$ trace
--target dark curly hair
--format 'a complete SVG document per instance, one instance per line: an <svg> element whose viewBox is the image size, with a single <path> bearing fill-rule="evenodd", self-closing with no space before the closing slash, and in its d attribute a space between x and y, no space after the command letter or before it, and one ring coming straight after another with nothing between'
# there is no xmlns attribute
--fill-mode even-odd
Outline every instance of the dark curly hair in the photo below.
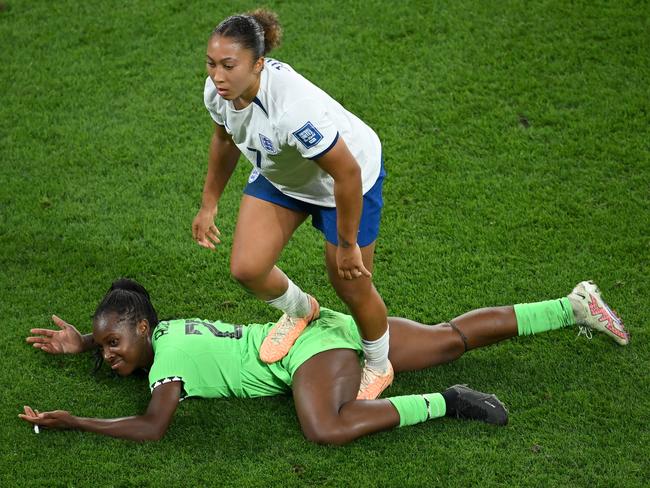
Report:
<svg viewBox="0 0 650 488"><path fill-rule="evenodd" d="M252 51L254 60L265 55L275 48L280 45L282 34L282 29L277 16L274 12L264 9L256 9L256 10L242 14L233 15L222 21L213 31L211 36L218 35L231 38L242 45L243 47Z"/></svg>

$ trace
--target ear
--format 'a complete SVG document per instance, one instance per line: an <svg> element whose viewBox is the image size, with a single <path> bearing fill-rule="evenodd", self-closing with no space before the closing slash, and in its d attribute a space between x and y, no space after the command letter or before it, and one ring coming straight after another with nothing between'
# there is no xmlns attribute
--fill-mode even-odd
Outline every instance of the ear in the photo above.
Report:
<svg viewBox="0 0 650 488"><path fill-rule="evenodd" d="M147 319L143 319L138 322L138 323L136 327L136 332L137 330L138 335L145 337L149 335L149 330L150 328L149 323Z"/></svg>
<svg viewBox="0 0 650 488"><path fill-rule="evenodd" d="M254 64L254 72L259 75L264 68L264 66L265 59L263 56L259 58L258 58L256 62Z"/></svg>

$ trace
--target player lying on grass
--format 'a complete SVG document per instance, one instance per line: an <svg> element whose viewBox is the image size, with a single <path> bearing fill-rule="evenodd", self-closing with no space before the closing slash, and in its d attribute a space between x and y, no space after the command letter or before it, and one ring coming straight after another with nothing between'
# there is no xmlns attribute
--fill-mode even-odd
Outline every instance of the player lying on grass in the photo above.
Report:
<svg viewBox="0 0 650 488"><path fill-rule="evenodd" d="M105 360L118 375L126 376L139 369L147 370L152 397L144 415L113 419L82 418L61 410L40 413L27 406L19 417L30 423L49 428L76 429L139 441L161 439L166 432L180 400L189 397L256 397L282 394L292 390L298 418L306 438L317 443L344 444L361 436L399 426L411 425L442 416L479 420L498 425L507 424L507 410L496 397L456 385L442 392L368 400L356 400L361 376L362 352L360 335L352 317L327 309L300 336L285 358L269 365L259 359L259 348L273 324L232 325L217 321L182 319L159 322L146 290L134 281L122 279L113 284L95 312L92 334L81 335L76 328L54 316L54 321L61 330L33 329L26 342L50 354L77 353L99 348ZM535 303L479 309L437 326L423 325L404 318L390 318L390 359L396 371L419 370L455 360L467 351L517 336L577 325L590 336L593 330L604 333L623 346L630 341L622 322L609 308L592 282L581 282L568 297Z"/></svg>

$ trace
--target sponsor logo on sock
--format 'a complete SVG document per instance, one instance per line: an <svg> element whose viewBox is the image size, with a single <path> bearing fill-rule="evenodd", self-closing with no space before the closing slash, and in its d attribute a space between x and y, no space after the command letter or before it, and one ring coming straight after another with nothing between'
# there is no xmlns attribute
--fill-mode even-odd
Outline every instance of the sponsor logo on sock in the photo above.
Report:
<svg viewBox="0 0 650 488"><path fill-rule="evenodd" d="M427 420L429 420L432 418L432 414L430 402L426 396L424 395L422 395L423 398L425 402L427 410Z"/></svg>

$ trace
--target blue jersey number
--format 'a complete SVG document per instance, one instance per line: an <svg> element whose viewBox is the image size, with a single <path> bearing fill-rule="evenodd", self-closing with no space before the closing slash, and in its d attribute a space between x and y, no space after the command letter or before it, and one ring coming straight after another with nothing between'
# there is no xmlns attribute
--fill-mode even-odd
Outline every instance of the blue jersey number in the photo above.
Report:
<svg viewBox="0 0 650 488"><path fill-rule="evenodd" d="M261 169L261 165L262 157L261 151L258 150L254 148L248 147L247 148L247 149L255 153L256 159L256 166Z"/></svg>

